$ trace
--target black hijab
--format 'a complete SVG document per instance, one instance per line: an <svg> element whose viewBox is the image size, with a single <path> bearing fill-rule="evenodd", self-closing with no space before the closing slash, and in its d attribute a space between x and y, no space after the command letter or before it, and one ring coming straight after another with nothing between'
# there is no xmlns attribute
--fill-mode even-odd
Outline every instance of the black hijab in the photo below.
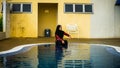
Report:
<svg viewBox="0 0 120 68"><path fill-rule="evenodd" d="M56 30L55 35L57 35L61 38L63 38L64 34L64 31L60 30L59 30L61 26L62 25L57 25L57 26Z"/></svg>

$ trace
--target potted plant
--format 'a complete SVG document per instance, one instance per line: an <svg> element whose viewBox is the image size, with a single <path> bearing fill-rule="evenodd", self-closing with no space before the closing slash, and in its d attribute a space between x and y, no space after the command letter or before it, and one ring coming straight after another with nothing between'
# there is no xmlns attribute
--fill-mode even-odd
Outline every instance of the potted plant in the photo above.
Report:
<svg viewBox="0 0 120 68"><path fill-rule="evenodd" d="M4 18L0 17L0 32L4 31L3 30L3 19Z"/></svg>

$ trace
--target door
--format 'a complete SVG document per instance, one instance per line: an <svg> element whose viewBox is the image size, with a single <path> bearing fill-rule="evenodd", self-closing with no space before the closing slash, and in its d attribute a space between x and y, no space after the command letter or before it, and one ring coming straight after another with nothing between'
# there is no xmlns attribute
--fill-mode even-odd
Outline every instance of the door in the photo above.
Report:
<svg viewBox="0 0 120 68"><path fill-rule="evenodd" d="M58 4L54 3L39 3L38 6L38 35L39 37L43 37L46 35L44 33L45 29L50 29L51 35L51 37L54 37L54 35L57 23L57 10Z"/></svg>

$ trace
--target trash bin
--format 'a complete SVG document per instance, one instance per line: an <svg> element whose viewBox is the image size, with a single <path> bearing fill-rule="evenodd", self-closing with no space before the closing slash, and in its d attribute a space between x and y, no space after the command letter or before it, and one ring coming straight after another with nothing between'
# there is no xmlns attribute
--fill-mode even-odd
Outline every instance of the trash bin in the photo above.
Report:
<svg viewBox="0 0 120 68"><path fill-rule="evenodd" d="M44 34L45 37L50 37L51 33L51 30L49 29L45 29Z"/></svg>

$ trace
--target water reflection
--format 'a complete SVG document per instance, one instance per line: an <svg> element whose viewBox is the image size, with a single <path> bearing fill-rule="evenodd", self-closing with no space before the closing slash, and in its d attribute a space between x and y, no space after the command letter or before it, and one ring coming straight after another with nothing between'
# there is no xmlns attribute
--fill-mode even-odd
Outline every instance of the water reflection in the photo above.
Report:
<svg viewBox="0 0 120 68"><path fill-rule="evenodd" d="M114 48L108 47L107 46L95 46L95 45L91 46L91 51L90 52L91 52L91 56L90 57L92 57L90 58L92 63L92 68L120 68L120 53L119 54L116 54L116 53L118 53L118 52L116 52L116 50ZM116 55L115 54L116 54Z"/></svg>
<svg viewBox="0 0 120 68"><path fill-rule="evenodd" d="M67 52L63 51L62 55L65 56L61 59L62 60L58 62L62 62L58 64L58 68L91 68L90 57L90 46L88 44L84 45L86 44L82 45L70 45L70 47L69 47Z"/></svg>
<svg viewBox="0 0 120 68"><path fill-rule="evenodd" d="M38 51L39 55L38 54L39 63L38 68L77 68L86 67L91 68L90 59L90 46L88 45L82 45L78 46L80 45L76 46L78 45L74 46L74 45L69 47L68 50L69 51L66 51L63 49L64 50L58 49L56 51L55 46L51 45L44 45L46 46L42 46L38 47Z"/></svg>
<svg viewBox="0 0 120 68"><path fill-rule="evenodd" d="M0 68L118 68L120 67L120 56L115 50L115 49L105 46L101 46L85 44L69 44L68 50L66 52L63 48L63 50L56 50L55 45L50 45L38 46L34 46L31 50L24 53L22 53L15 55L6 57L7 60L6 65L5 67L3 66L1 59L0 60L1 61L0 64Z"/></svg>
<svg viewBox="0 0 120 68"><path fill-rule="evenodd" d="M38 49L38 54L39 52L38 56L39 64L38 63L38 68L56 68L57 63L56 62L55 53L55 49L53 45L52 46L50 45L45 45L43 46L39 46Z"/></svg>
<svg viewBox="0 0 120 68"><path fill-rule="evenodd" d="M37 68L38 62L38 57L37 59L38 51L37 47L33 47L32 49L24 53L17 54L12 56L7 56L6 58L7 62L6 60L6 65L3 65L1 62L0 65L1 63L1 68Z"/></svg>

